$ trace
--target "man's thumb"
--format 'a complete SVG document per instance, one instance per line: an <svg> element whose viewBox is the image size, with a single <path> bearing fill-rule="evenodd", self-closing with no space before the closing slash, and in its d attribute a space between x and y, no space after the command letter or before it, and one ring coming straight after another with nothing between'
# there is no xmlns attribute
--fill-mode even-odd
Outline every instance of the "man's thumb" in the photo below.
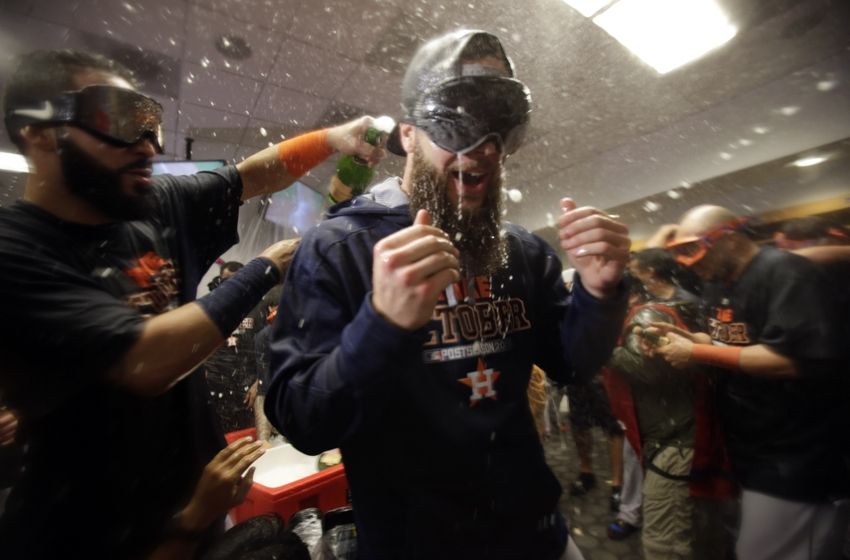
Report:
<svg viewBox="0 0 850 560"><path fill-rule="evenodd" d="M431 225L431 218L428 210L424 209L419 209L415 217L414 224L417 225Z"/></svg>
<svg viewBox="0 0 850 560"><path fill-rule="evenodd" d="M568 197L560 199L560 205L562 212L570 211L576 209L577 205L573 199Z"/></svg>

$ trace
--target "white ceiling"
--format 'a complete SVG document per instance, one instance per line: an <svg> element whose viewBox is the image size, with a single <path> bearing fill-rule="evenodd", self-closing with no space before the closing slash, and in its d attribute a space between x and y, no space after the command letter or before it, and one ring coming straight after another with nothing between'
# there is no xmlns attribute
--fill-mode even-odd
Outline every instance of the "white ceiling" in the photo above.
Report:
<svg viewBox="0 0 850 560"><path fill-rule="evenodd" d="M850 136L850 3L845 0L722 0L741 31L730 43L701 60L661 77L562 0L353 0L332 2L328 0L0 0L0 83L9 71L13 55L35 48L82 47L119 58L141 75L144 90L158 97L165 105L168 158L183 158L184 136L194 137L194 159L220 158L237 161L281 137L363 113L399 115L399 89L404 66L417 45L430 36L455 27L481 27L501 36L535 102L530 139L509 162L509 185L522 191L522 202L507 202L509 219L534 230L545 226L557 209L558 198L569 194L582 203L609 208L811 148ZM251 58L228 61L213 45L222 34L240 35L251 45ZM332 160L316 169L305 182L322 190L334 168ZM400 173L401 158L383 164L383 173ZM3 134L0 149L14 149Z"/></svg>

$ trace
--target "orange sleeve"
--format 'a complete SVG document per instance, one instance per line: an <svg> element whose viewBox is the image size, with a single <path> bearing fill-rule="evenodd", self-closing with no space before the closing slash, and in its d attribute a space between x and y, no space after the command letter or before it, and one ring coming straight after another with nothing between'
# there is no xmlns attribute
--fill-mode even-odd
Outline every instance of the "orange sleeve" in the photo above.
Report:
<svg viewBox="0 0 850 560"><path fill-rule="evenodd" d="M693 344L692 357L696 362L720 367L732 370L740 370L740 359L742 348L738 346L719 346L708 344Z"/></svg>
<svg viewBox="0 0 850 560"><path fill-rule="evenodd" d="M278 157L288 173L295 177L300 177L333 154L335 150L327 144L327 129L323 129L306 133L278 144Z"/></svg>

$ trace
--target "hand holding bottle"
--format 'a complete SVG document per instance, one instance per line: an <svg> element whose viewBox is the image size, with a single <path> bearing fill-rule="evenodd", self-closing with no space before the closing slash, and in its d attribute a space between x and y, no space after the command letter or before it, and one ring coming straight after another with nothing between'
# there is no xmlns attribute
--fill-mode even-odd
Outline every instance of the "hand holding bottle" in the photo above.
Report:
<svg viewBox="0 0 850 560"><path fill-rule="evenodd" d="M376 119L370 116L364 116L338 126L328 129L327 141L330 146L343 154L355 156L371 165L375 165L387 155L382 143L370 143L367 139L367 133L370 129L381 130L378 126L386 126L381 123L381 118Z"/></svg>
<svg viewBox="0 0 850 560"><path fill-rule="evenodd" d="M384 116L376 119L367 116L350 123L352 127L340 138L340 145L346 148L351 148L349 142L353 141L355 146L366 146L370 148L346 152L338 161L336 172L332 178L329 187L329 198L331 203L340 202L362 194L368 186L374 175L373 165L385 156L384 146L388 135L395 126L395 122L389 117ZM335 147L336 135L331 135L332 128L328 135L328 143Z"/></svg>

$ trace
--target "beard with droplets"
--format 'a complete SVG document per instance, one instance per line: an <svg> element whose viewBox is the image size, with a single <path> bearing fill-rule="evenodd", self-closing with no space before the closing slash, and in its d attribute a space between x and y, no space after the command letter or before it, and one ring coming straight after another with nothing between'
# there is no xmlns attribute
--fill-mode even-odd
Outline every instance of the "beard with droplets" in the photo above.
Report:
<svg viewBox="0 0 850 560"><path fill-rule="evenodd" d="M462 272L465 277L490 276L507 266L507 248L501 233L501 193L503 181L502 174L494 175L487 187L485 198L478 209L465 209L450 200L449 191L454 188L451 171L441 173L428 162L418 146L414 149L411 181L410 204L411 213L414 218L419 209L425 209L430 213L432 225L445 231L459 251Z"/></svg>

